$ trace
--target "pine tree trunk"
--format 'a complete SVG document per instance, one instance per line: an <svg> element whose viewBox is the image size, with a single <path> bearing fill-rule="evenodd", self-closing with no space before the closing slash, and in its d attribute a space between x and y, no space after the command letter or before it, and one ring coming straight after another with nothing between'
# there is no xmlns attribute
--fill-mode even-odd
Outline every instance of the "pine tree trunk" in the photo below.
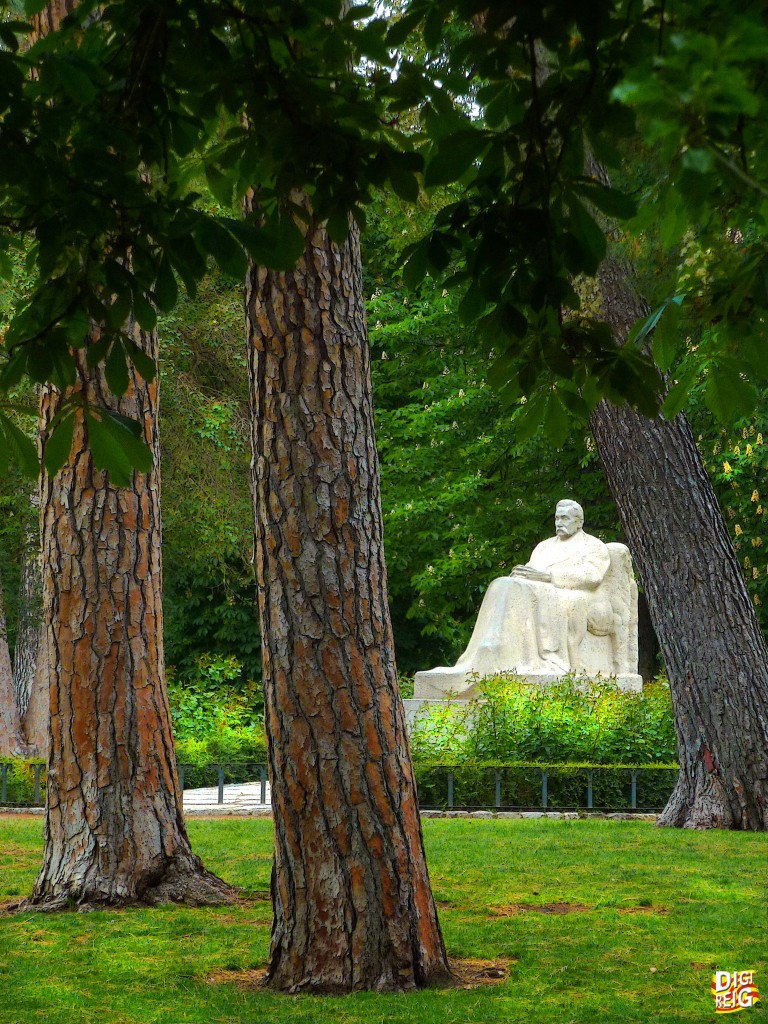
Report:
<svg viewBox="0 0 768 1024"><path fill-rule="evenodd" d="M0 582L0 758L19 757L26 755L26 749L22 737L19 711L14 695L11 659L9 650L2 587Z"/></svg>
<svg viewBox="0 0 768 1024"><path fill-rule="evenodd" d="M42 618L41 593L39 522L39 500L36 495L33 504L36 522L26 532L21 568L21 578L19 590L18 613L13 661L13 682L16 701L22 715L26 714L36 673L41 636L41 622Z"/></svg>
<svg viewBox="0 0 768 1024"><path fill-rule="evenodd" d="M276 842L272 887L274 913L268 984L284 991L343 992L364 989L395 991L420 987L447 975L448 966L426 869L416 791L396 673L382 541L378 461L375 443L357 230L339 250L320 227L310 233L304 255L295 272L281 275L258 267L251 271L246 288L253 431L252 481L255 507L258 587L263 641L265 703Z"/></svg>
<svg viewBox="0 0 768 1024"><path fill-rule="evenodd" d="M158 378L149 384L130 366L128 391L120 400L112 395L100 367L88 369L84 351L78 352L78 389L92 406L115 410L144 424L145 439L154 456L150 474L133 473L131 487L119 488L110 483L108 474L95 468L82 415L78 413L71 452L65 465L53 478L44 470L41 479L41 530L44 639L41 665L47 675L50 716L50 740L43 866L26 909L164 902L215 903L231 898L231 888L208 872L191 849L184 823L165 681L163 642L158 404ZM75 8L77 0L53 0L33 21L32 39L56 30L64 16ZM44 388L40 403L40 425L43 438L63 399L55 388ZM129 326L139 347L156 360L158 339Z"/></svg>
<svg viewBox="0 0 768 1024"><path fill-rule="evenodd" d="M678 742L680 769L677 785L658 823L666 825L700 828L716 827L759 830L768 829L768 651L718 504L686 418L682 414L670 422L660 418L649 420L626 406L615 407L603 401L592 416L591 426L631 552L642 580L670 682ZM633 290L631 268L610 257L599 270L599 287L603 316L620 342L625 339L630 326L649 311Z"/></svg>
<svg viewBox="0 0 768 1024"><path fill-rule="evenodd" d="M142 423L155 460L150 474L134 472L131 486L122 489L110 484L108 473L95 469L81 413L77 413L74 441L68 461L54 478L44 472L41 480L43 593L51 719L44 860L28 907L58 908L149 902L221 902L229 888L207 872L191 850L184 824L164 676L157 378L149 385L131 368L129 390L119 401L111 395L100 369L88 370L83 353L78 363L79 385L92 406L113 409ZM61 394L47 387L41 396L41 427L47 428L61 404ZM156 358L156 340L134 329L134 338L151 355Z"/></svg>
<svg viewBox="0 0 768 1024"><path fill-rule="evenodd" d="M35 518L28 528L22 560L21 581L19 591L19 608L13 664L13 679L15 698L22 717L22 730L29 756L47 758L50 709L49 705L46 636L42 621L42 584L40 550L40 503L39 492L29 498Z"/></svg>
<svg viewBox="0 0 768 1024"><path fill-rule="evenodd" d="M47 631L41 622L38 628L37 656L34 675L29 692L29 701L22 718L22 728L29 756L47 758L49 749L49 722L50 714L48 653L47 648Z"/></svg>

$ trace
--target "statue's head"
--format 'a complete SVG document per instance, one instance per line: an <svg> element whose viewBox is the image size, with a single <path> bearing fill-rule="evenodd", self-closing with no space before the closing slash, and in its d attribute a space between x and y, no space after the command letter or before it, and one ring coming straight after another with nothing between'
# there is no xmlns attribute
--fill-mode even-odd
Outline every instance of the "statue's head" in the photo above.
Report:
<svg viewBox="0 0 768 1024"><path fill-rule="evenodd" d="M562 539L566 539L572 536L582 529L584 520L584 513L580 504L572 500L562 500L557 503L555 517L555 527L557 536Z"/></svg>

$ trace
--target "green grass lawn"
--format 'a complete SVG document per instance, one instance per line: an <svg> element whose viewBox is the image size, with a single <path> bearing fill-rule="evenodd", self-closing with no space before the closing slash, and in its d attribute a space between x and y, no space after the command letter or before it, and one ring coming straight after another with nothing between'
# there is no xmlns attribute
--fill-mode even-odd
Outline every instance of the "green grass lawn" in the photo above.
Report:
<svg viewBox="0 0 768 1024"><path fill-rule="evenodd" d="M510 972L504 983L475 988L435 990L400 996L286 997L242 988L222 975L264 967L268 950L271 907L266 899L270 867L272 821L260 819L191 820L192 843L210 868L255 896L243 906L196 910L174 907L80 914L28 914L0 918L0 1023L8 1024L187 1024L242 1024L256 1022L323 1024L455 1024L459 1022L549 1024L592 1022L697 1022L718 1020L710 992L713 969L754 969L766 1003L743 1012L744 1024L768 1019L768 969L764 883L768 858L765 835L661 830L643 822L526 820L433 819L423 822L430 869L449 955L504 963ZM41 852L41 818L0 817L0 900L30 891ZM569 913L543 913L531 908L551 904L569 904Z"/></svg>

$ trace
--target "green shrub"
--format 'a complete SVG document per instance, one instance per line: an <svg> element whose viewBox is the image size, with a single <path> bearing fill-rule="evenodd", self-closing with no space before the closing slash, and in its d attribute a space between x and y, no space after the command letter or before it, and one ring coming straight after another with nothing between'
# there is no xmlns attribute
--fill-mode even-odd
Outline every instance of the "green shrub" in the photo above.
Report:
<svg viewBox="0 0 768 1024"><path fill-rule="evenodd" d="M37 761L14 760L2 760L0 764L5 771L5 805L12 806L32 806L34 802L34 791L35 765L43 762ZM44 798L46 774L44 769L40 777L40 786L41 798Z"/></svg>
<svg viewBox="0 0 768 1024"><path fill-rule="evenodd" d="M598 678L585 687L572 677L546 687L534 686L513 675L502 675L483 680L480 697L466 702L428 706L418 713L410 741L415 761L436 764L503 764L526 762L569 764L633 764L670 763L676 760L677 750L668 681L661 677L645 687L642 694L622 692L614 680Z"/></svg>
<svg viewBox="0 0 768 1024"><path fill-rule="evenodd" d="M168 673L168 690L174 734L178 743L190 740L212 740L242 731L247 737L252 729L262 727L262 705L261 684L250 680L245 686L237 685L243 665L233 656L205 654L196 659L197 672L193 677L181 680L172 668ZM230 746L237 744L231 739L226 741ZM244 738L243 742L247 747L249 740Z"/></svg>

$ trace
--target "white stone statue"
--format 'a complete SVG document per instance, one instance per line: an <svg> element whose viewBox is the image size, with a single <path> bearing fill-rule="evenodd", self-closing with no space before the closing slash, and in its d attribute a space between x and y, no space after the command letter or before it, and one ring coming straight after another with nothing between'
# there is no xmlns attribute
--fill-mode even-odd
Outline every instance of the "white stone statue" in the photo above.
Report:
<svg viewBox="0 0 768 1024"><path fill-rule="evenodd" d="M477 678L508 670L539 683L550 682L566 673L615 676L623 689L642 690L642 679L637 673L637 591L628 549L622 544L606 544L583 531L583 509L574 500L559 501L555 516L556 536L537 545L526 565L517 565L509 576L493 580L485 594L469 645L454 667L418 672L415 678L414 698L473 697Z"/></svg>

